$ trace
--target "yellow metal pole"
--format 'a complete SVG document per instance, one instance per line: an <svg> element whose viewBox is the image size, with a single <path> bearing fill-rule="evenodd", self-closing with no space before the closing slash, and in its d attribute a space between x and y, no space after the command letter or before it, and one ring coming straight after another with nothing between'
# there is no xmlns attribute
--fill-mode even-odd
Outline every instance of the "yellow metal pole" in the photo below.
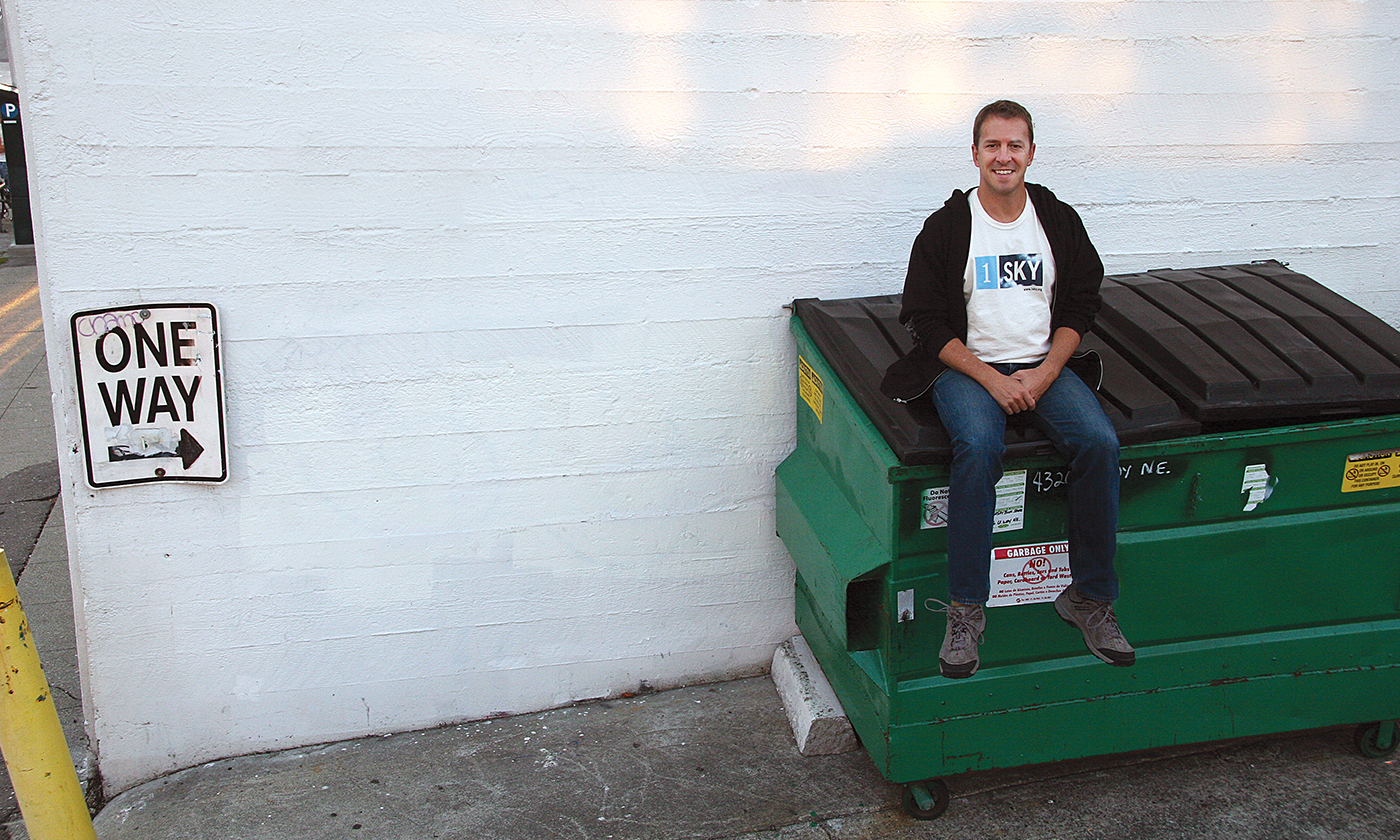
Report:
<svg viewBox="0 0 1400 840"><path fill-rule="evenodd" d="M96 840L91 818L39 658L4 551L0 551L0 663L5 681L0 686L0 745L30 840Z"/></svg>

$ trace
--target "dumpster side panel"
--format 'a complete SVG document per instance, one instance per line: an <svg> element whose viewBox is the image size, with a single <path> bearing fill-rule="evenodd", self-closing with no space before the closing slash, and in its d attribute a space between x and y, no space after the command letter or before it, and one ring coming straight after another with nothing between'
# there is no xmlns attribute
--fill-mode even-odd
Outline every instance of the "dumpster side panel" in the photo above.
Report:
<svg viewBox="0 0 1400 840"><path fill-rule="evenodd" d="M889 545L893 535L891 501L888 474L899 463L891 450L812 342L798 320L793 317L789 326L795 337L799 356L799 391L797 397L797 437L799 449L806 444L859 516L885 545Z"/></svg>
<svg viewBox="0 0 1400 840"><path fill-rule="evenodd" d="M888 777L890 704L888 685L879 656L873 651L848 651L841 640L831 632L835 625L817 614L813 600L803 585L799 575L795 603L796 621L839 699L863 746L881 773Z"/></svg>
<svg viewBox="0 0 1400 840"><path fill-rule="evenodd" d="M822 620L833 624L832 634L846 647L847 588L849 583L888 562L888 551L865 525L807 447L799 447L777 470L777 529L789 552Z"/></svg>
<svg viewBox="0 0 1400 840"><path fill-rule="evenodd" d="M1400 520L1400 508L1392 505L1380 510L1342 511L1322 522L1309 515L1282 516L1255 523L1216 524L1125 535L1120 538L1120 575L1127 593L1116 610L1124 627L1139 646L1193 639L1207 639L1301 627L1328 627L1395 616L1400 594L1393 540Z"/></svg>
<svg viewBox="0 0 1400 840"><path fill-rule="evenodd" d="M1394 566L1390 535L1400 531L1400 486L1343 492L1344 477L1352 455L1400 447L1400 418L1387 417L1255 432L1241 432L1124 448L1121 464L1123 490L1117 565L1124 593L1116 609L1130 638L1139 645L1297 627L1364 621L1393 615L1400 598L1400 572ZM936 652L944 630L928 599L946 599L945 529L921 529L921 496L928 488L947 484L945 470L931 467L904 472L897 488L896 541L891 589L912 590L916 618L892 636L891 671L904 679L937 673ZM1080 638L1063 626L1047 604L991 608L981 653L983 668L1082 654ZM996 546L1065 540L1067 507L1064 463L1040 458L1008 461L1007 470L1025 469L1028 478L1023 527L994 536ZM1256 476L1263 490L1251 510L1251 492L1245 489L1246 476Z"/></svg>
<svg viewBox="0 0 1400 840"><path fill-rule="evenodd" d="M1139 662L1133 669L1114 669L1081 660L1034 664L1003 671L976 685L933 679L903 684L899 691L922 695L922 702L941 713L920 721L896 721L890 726L888 778L899 783L940 775L1340 724L1395 718L1400 690L1400 666L1392 662L1400 636L1400 620L1362 623L1324 633L1289 632L1236 638L1209 644L1166 645L1139 652ZM1275 667L1260 668L1256 651L1262 647Z"/></svg>

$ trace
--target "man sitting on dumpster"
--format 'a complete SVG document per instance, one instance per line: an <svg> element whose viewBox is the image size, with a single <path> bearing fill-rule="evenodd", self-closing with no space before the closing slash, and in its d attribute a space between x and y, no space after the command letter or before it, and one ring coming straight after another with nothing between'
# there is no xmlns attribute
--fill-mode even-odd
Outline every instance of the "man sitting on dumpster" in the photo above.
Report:
<svg viewBox="0 0 1400 840"><path fill-rule="evenodd" d="M1053 602L1059 615L1080 630L1091 653L1112 665L1132 666L1136 654L1119 629L1112 605L1119 593L1114 564L1119 496L1119 449L1116 433L1090 388L1066 366L1098 313L1103 266L1077 212L1044 187L1024 181L1035 152L1032 118L1023 106L1005 99L985 106L974 120L973 161L980 171L979 186L970 192L954 191L943 207L927 219L912 248L899 319L910 330L916 347L890 367L881 389L900 401L932 398L953 443L947 529L949 584L945 637L939 655L941 674L954 679L975 674L988 601L995 486L1001 477L1007 417L1020 414L1040 428L1069 462L1069 554L1073 582Z"/></svg>

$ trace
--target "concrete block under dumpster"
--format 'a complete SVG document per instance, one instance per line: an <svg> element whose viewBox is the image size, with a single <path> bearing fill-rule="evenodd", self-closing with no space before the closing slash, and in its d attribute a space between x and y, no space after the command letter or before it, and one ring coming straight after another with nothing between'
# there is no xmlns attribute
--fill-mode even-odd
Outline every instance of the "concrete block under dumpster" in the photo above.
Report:
<svg viewBox="0 0 1400 840"><path fill-rule="evenodd" d="M1400 521L1400 333L1335 293L1274 261L1254 264L1112 276L1103 283L1104 310L1086 343L1103 362L1099 395L1123 442L1118 568L1123 592L1116 613L1139 654L1132 668L1110 668L1094 658L1048 604L1068 582L1064 463L1033 427L1012 424L998 506L988 627L976 676L955 681L940 677L937 656L944 628L930 600L946 598L945 512L948 442L930 401L896 404L877 391L884 369L908 346L896 296L795 302L791 327L798 349L797 447L777 470L777 528L797 567L795 605L798 624L876 765L890 781L906 784L905 804L914 816L935 817L946 805L946 774L1341 724L1359 724L1357 744L1369 756L1392 752L1400 703L1400 568L1393 545Z"/></svg>

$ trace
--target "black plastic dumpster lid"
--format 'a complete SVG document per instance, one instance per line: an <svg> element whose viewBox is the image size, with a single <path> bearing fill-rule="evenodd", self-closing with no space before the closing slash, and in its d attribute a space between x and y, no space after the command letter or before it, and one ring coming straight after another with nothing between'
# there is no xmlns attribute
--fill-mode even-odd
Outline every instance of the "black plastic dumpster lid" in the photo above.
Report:
<svg viewBox="0 0 1400 840"><path fill-rule="evenodd" d="M1106 277L1102 290L1104 304L1094 331L1175 397L1186 413L1202 421L1207 430L1269 426L1284 423L1366 416L1400 411L1400 333L1377 317L1311 279L1274 261L1189 270L1164 270Z"/></svg>
<svg viewBox="0 0 1400 840"><path fill-rule="evenodd" d="M806 299L794 301L794 311L816 346L903 464L910 466L948 461L952 447L930 398L905 404L889 399L878 388L887 367L911 347L907 331L897 322L901 295L832 300ZM1118 352L1091 334L1081 344L1082 349L1098 351L1103 364L1103 378L1098 396L1124 445L1198 433L1200 424L1183 416L1175 402L1127 362ZM1053 452L1053 446L1034 425L1009 422L1006 437L1008 455L1020 456Z"/></svg>
<svg viewBox="0 0 1400 840"><path fill-rule="evenodd" d="M1400 332L1321 284L1274 261L1187 270L1164 270L1106 277L1102 289L1104 304L1093 332L1080 345L1101 354L1104 374L1098 397L1125 445L1214 431L1400 413ZM894 295L826 301L810 299L794 301L795 312L817 347L904 465L946 462L950 443L930 399L901 404L883 396L878 387L887 366L910 348L908 333L897 321L902 297ZM1006 440L1010 456L1053 451L1050 444L1033 425L1010 422Z"/></svg>

